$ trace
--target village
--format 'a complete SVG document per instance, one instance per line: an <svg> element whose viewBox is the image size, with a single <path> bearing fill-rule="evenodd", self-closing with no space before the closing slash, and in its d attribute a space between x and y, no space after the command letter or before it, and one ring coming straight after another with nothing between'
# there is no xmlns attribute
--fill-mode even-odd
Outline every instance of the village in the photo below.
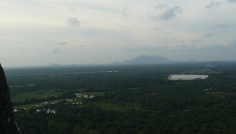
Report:
<svg viewBox="0 0 236 134"><path fill-rule="evenodd" d="M88 99L91 99L96 97L96 95L91 94L75 93L75 97L71 98L55 100L51 101L47 101L40 103L27 105L21 106L16 106L18 107L14 108L14 112L25 111L27 111L31 109L31 110L35 110L36 113L38 113L42 112L48 114L55 114L58 112L54 109L49 108L49 107L58 103L63 103L63 101L65 105L83 105L83 102ZM47 107L47 109L44 108Z"/></svg>

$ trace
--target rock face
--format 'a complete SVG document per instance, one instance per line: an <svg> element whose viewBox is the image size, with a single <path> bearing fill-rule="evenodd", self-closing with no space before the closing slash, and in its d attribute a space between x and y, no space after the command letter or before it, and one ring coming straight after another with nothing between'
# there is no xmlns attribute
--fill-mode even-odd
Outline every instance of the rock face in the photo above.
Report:
<svg viewBox="0 0 236 134"><path fill-rule="evenodd" d="M0 63L0 133L3 134L20 134L20 132L18 127L15 121L14 116L12 104L10 100L10 96L9 87L8 87L4 71Z"/></svg>

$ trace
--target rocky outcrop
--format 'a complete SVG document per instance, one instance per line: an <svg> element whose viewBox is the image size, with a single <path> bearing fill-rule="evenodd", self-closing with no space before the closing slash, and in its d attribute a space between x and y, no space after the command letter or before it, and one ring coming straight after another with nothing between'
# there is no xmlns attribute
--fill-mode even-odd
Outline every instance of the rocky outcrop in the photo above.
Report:
<svg viewBox="0 0 236 134"><path fill-rule="evenodd" d="M0 133L3 134L20 134L19 128L18 127L15 121L14 116L12 104L10 100L10 95L9 88L7 84L6 77L3 69L0 63Z"/></svg>

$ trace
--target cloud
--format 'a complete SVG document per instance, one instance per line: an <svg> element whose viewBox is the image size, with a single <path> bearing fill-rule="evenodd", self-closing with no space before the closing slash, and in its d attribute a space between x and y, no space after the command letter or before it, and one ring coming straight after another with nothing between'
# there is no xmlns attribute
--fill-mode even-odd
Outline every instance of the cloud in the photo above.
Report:
<svg viewBox="0 0 236 134"><path fill-rule="evenodd" d="M63 42L60 42L56 45L68 45L68 42L67 42L61 41Z"/></svg>
<svg viewBox="0 0 236 134"><path fill-rule="evenodd" d="M79 27L80 25L80 23L77 18L68 18L67 23L71 26L75 27Z"/></svg>
<svg viewBox="0 0 236 134"><path fill-rule="evenodd" d="M128 51L154 51L158 49L157 47L147 46L149 45L145 45L137 47L124 48L120 48L125 50Z"/></svg>
<svg viewBox="0 0 236 134"><path fill-rule="evenodd" d="M178 7L176 6L168 9L164 12L160 14L159 19L160 20L167 20L165 21L175 18L177 14L182 12L182 10Z"/></svg>
<svg viewBox="0 0 236 134"><path fill-rule="evenodd" d="M192 40L192 43L198 43L202 41L202 39L196 39Z"/></svg>
<svg viewBox="0 0 236 134"><path fill-rule="evenodd" d="M87 46L83 45L78 46L81 48L85 48Z"/></svg>
<svg viewBox="0 0 236 134"><path fill-rule="evenodd" d="M218 1L217 2L214 0L212 0L211 3L210 3L207 5L205 6L208 8L212 8L210 9L215 8L221 5L222 3Z"/></svg>
<svg viewBox="0 0 236 134"><path fill-rule="evenodd" d="M153 30L158 31L161 29L159 28L153 28Z"/></svg>
<svg viewBox="0 0 236 134"><path fill-rule="evenodd" d="M227 28L228 26L223 24L219 24L217 25L216 26L216 27L221 28Z"/></svg>
<svg viewBox="0 0 236 134"><path fill-rule="evenodd" d="M206 34L202 37L207 38L213 36L215 34L208 33Z"/></svg>
<svg viewBox="0 0 236 134"><path fill-rule="evenodd" d="M236 0L225 0L230 3L235 3L236 1Z"/></svg>
<svg viewBox="0 0 236 134"><path fill-rule="evenodd" d="M230 43L229 42L229 47L235 49L236 49L236 41L235 40L233 41Z"/></svg>
<svg viewBox="0 0 236 134"><path fill-rule="evenodd" d="M154 7L154 9L165 9L169 6L163 4L159 4L159 5Z"/></svg>
<svg viewBox="0 0 236 134"><path fill-rule="evenodd" d="M54 48L52 52L55 54L59 54L60 53L60 49L56 48L55 49Z"/></svg>
<svg viewBox="0 0 236 134"><path fill-rule="evenodd" d="M127 13L128 7L125 7L123 10L123 16L127 17Z"/></svg>

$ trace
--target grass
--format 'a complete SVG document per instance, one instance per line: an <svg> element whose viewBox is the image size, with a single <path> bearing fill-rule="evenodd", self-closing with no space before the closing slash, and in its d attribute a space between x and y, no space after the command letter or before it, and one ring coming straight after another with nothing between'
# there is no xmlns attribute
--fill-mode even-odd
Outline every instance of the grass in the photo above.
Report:
<svg viewBox="0 0 236 134"><path fill-rule="evenodd" d="M27 98L30 99L47 99L49 97L57 97L61 94L55 91L35 91L37 92L32 92L21 94L17 94L16 96L12 96L12 99L11 97L12 102L24 102Z"/></svg>
<svg viewBox="0 0 236 134"><path fill-rule="evenodd" d="M102 101L100 102L95 102L94 104L101 108L105 110L111 110L120 111L124 111L139 110L143 110L142 108L138 106L133 104L128 104L130 103L126 104L122 105L123 104L116 104L109 102Z"/></svg>
<svg viewBox="0 0 236 134"><path fill-rule="evenodd" d="M38 107L35 105L39 105L45 102L54 103L52 102L58 101L59 102L63 100L61 99L57 99L49 101L45 101L34 103L28 104L15 106L14 108L20 108L33 109Z"/></svg>

